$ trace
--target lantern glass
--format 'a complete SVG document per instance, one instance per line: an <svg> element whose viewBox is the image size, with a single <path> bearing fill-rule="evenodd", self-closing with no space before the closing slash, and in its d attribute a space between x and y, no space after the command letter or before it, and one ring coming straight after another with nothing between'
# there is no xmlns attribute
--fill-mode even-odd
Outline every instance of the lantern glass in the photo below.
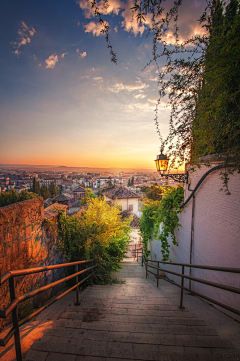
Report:
<svg viewBox="0 0 240 361"><path fill-rule="evenodd" d="M168 159L165 155L161 153L161 154L158 155L156 160L155 160L157 171L161 173L165 173L167 171L168 165Z"/></svg>

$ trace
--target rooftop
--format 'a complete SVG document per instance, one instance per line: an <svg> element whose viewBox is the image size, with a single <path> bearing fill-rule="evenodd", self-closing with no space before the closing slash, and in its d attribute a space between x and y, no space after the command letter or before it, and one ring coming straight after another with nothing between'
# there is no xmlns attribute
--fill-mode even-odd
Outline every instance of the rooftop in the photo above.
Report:
<svg viewBox="0 0 240 361"><path fill-rule="evenodd" d="M127 188L121 186L119 187L113 188L104 192L104 195L109 198L112 199L119 199L136 198L140 198L138 194L132 191L127 189Z"/></svg>
<svg viewBox="0 0 240 361"><path fill-rule="evenodd" d="M133 228L140 228L140 218L134 214L127 210L125 210L120 213L122 218L122 220L126 220L125 219L130 217L131 215L133 219L132 220L130 223L130 227Z"/></svg>
<svg viewBox="0 0 240 361"><path fill-rule="evenodd" d="M72 191L75 192L86 192L86 189L80 186L76 188Z"/></svg>

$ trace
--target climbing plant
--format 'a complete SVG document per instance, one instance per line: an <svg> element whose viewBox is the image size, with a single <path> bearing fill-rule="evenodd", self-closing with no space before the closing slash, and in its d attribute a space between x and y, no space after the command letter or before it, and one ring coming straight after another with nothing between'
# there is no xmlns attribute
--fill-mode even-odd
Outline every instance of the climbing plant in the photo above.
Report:
<svg viewBox="0 0 240 361"><path fill-rule="evenodd" d="M159 96L156 106L155 124L162 148L171 160L171 168L187 162L199 166L204 160L198 159L204 156L220 154L220 158L215 156L215 160L221 160L225 166L222 173L225 187L227 183L229 174L240 170L240 83L239 79L240 65L240 11L239 0L206 0L206 6L196 25L197 32L192 32L192 36L186 39L179 20L185 14L181 10L184 0L135 0L131 8L127 10L132 12L132 21L137 21L139 26L148 30L149 37L152 41L152 57L145 66L155 65L158 76ZM108 43L109 39L109 27L103 19L109 12L109 0L100 1L94 0L92 4L94 14L103 27L102 31ZM168 136L164 139L160 131L161 125L158 115L161 103L168 104L170 111ZM113 51L114 55L111 60L116 64L116 55ZM225 167L230 163L232 168Z"/></svg>
<svg viewBox="0 0 240 361"><path fill-rule="evenodd" d="M183 187L179 186L177 188L173 187L166 188L165 195L161 201L155 201L149 200L144 203L143 208L143 214L141 219L140 230L142 235L143 241L143 245L144 255L146 259L150 253L148 250L148 243L153 237L161 242L162 261L169 261L169 246L168 237L171 236L173 244L177 245L175 233L175 228L180 226L178 215L182 212L180 206L184 199L184 192Z"/></svg>

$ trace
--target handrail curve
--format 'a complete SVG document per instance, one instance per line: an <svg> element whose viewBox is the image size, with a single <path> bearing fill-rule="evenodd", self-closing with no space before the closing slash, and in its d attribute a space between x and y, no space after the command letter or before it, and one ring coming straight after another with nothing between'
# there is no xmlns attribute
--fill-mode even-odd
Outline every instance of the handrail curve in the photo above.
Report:
<svg viewBox="0 0 240 361"><path fill-rule="evenodd" d="M22 357L20 339L19 327L28 321L29 321L43 310L62 297L76 288L76 305L80 304L78 300L78 286L94 275L97 264L93 265L95 261L92 259L88 260L66 263L54 265L38 267L26 269L9 271L4 274L0 279L0 286L9 280L9 284L11 303L4 309L0 309L0 318L6 318L12 312L12 320L13 326L4 338L0 338L0 346L5 347L13 335L15 339L16 361L22 361ZM44 272L65 267L69 267L71 266L75 266L75 272L71 275L34 290L20 296L16 297L15 290L15 277L24 276L40 272ZM20 303L54 287L71 279L76 277L76 284L62 293L54 297L43 306L20 321L18 319L18 312L17 308ZM79 271L78 267L82 264L86 264L91 262L91 266ZM88 272L92 272L79 282L78 277Z"/></svg>

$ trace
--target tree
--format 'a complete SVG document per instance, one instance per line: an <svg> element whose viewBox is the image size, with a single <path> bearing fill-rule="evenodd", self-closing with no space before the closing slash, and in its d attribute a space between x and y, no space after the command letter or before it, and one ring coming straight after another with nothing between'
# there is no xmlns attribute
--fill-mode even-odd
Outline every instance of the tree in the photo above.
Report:
<svg viewBox="0 0 240 361"><path fill-rule="evenodd" d="M41 195L44 199L45 200L49 198L51 198L51 196L50 192L45 184L43 184L40 189L40 193Z"/></svg>
<svg viewBox="0 0 240 361"><path fill-rule="evenodd" d="M97 198L97 194L96 196L89 187L88 189L87 187L85 196L82 200L81 198L80 207L81 207L86 204L92 199Z"/></svg>
<svg viewBox="0 0 240 361"><path fill-rule="evenodd" d="M161 145L161 151L165 148L171 161L171 167L187 162L201 164L195 159L202 155L219 152L224 154L225 165L230 161L233 166L232 171L236 170L240 171L240 104L239 73L240 68L239 55L240 49L239 45L240 35L240 13L238 0L229 0L225 11L225 0L208 0L206 7L199 21L205 31L204 35L196 35L185 41L179 41L178 12L183 0L160 0L156 1L142 0L136 0L132 8L133 16L141 23L148 27L149 33L153 35L152 58L147 65L155 64L158 72L159 98L156 108L155 122ZM158 107L161 101L167 99L171 109L169 121L169 133L166 139L162 138L158 116ZM104 1L104 6L101 11L98 3L94 0L92 4L99 21L103 26L102 31L109 42L109 28L103 20L103 16L108 6L108 0ZM167 35L170 30L175 40L175 44L167 42ZM111 60L116 63L116 53ZM167 10L163 7L165 2Z"/></svg>
<svg viewBox="0 0 240 361"><path fill-rule="evenodd" d="M196 107L196 115L193 121L192 159L209 154L221 153L225 155L226 159L230 162L234 161L236 166L240 170L240 82L239 78L240 70L240 19L239 4L237 0L232 0L226 8L225 14L222 2L216 1L215 5L212 9L209 31L210 35L205 57L205 67L199 92Z"/></svg>
<svg viewBox="0 0 240 361"><path fill-rule="evenodd" d="M162 199L163 197L167 192L169 188L172 188L168 186L159 186L158 184L154 184L153 187L152 185L148 191L146 191L146 195L148 199L151 199L155 201L158 200L158 201Z"/></svg>
<svg viewBox="0 0 240 361"><path fill-rule="evenodd" d="M49 191L51 195L51 197L54 197L58 195L59 194L59 190L56 186L54 182L51 182L49 186Z"/></svg>
<svg viewBox="0 0 240 361"><path fill-rule="evenodd" d="M3 207L8 205L26 200L35 198L40 196L37 194L28 192L27 190L23 190L20 194L14 189L13 189L9 192L10 191L2 192L0 194L0 207Z"/></svg>
<svg viewBox="0 0 240 361"><path fill-rule="evenodd" d="M134 185L134 175L131 180L131 185Z"/></svg>
<svg viewBox="0 0 240 361"><path fill-rule="evenodd" d="M120 266L120 262L123 258L126 252L129 239L130 229L129 225L130 219L122 222L119 209L114 205L110 205L102 198L88 198L88 208L80 218L76 215L71 217L67 217L62 214L60 216L60 237L61 235L60 247L65 257L70 261L89 259L94 259L98 265L94 279L95 283L103 284L112 282L111 273L117 270Z"/></svg>
<svg viewBox="0 0 240 361"><path fill-rule="evenodd" d="M33 193L39 194L40 196L40 185L38 181L37 182L35 176L33 179L33 185L32 189Z"/></svg>

